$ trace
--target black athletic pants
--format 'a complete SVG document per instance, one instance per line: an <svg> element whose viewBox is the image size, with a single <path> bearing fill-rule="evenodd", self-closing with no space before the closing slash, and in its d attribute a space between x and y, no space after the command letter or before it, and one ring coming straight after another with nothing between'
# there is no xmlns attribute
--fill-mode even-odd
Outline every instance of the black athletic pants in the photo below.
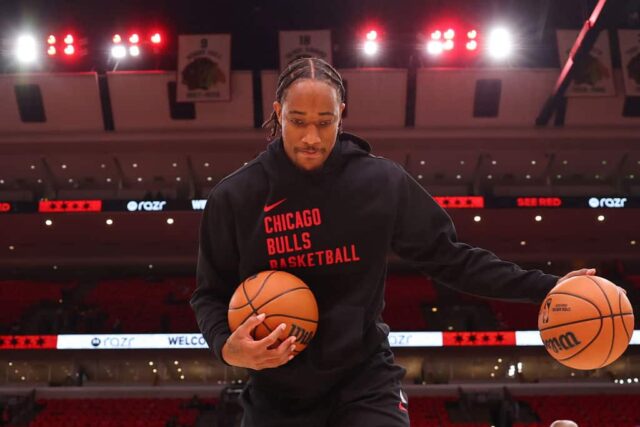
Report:
<svg viewBox="0 0 640 427"><path fill-rule="evenodd" d="M384 349L374 355L366 362L355 369L353 373L326 397L312 401L279 397L276 392L267 393L256 389L249 383L242 394L241 401L244 411L242 427L409 427L409 419L407 398L401 388L401 380L405 372L403 368L394 364L392 351Z"/></svg>

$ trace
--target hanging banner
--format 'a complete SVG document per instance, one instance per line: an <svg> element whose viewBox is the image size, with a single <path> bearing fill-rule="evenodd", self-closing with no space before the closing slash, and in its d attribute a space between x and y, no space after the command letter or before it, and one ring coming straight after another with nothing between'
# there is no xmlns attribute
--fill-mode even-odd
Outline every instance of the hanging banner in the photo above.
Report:
<svg viewBox="0 0 640 427"><path fill-rule="evenodd" d="M231 34L216 34L214 35L179 35L178 42L177 88L177 102L226 101L230 101L230 68Z"/></svg>
<svg viewBox="0 0 640 427"><path fill-rule="evenodd" d="M297 58L303 56L316 57L322 59L331 64L332 62L331 35L330 30L317 30L313 31L279 31L279 38L280 68L281 71L288 63Z"/></svg>
<svg viewBox="0 0 640 427"><path fill-rule="evenodd" d="M640 96L640 30L618 30L618 34L621 62L621 66L624 78L625 90L627 96Z"/></svg>
<svg viewBox="0 0 640 427"><path fill-rule="evenodd" d="M608 31L601 31L597 38L595 43L591 50L588 54L585 63L580 66L575 70L573 79L566 93L566 97L575 96L615 96L615 88L614 84ZM576 30L557 30L558 49L561 63L561 67L566 63L570 52L575 42L579 32Z"/></svg>

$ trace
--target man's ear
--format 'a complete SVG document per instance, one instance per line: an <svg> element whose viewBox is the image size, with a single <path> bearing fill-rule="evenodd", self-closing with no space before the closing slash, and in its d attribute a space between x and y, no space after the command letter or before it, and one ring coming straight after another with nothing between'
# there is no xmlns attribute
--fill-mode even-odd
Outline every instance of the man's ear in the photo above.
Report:
<svg viewBox="0 0 640 427"><path fill-rule="evenodd" d="M276 114L278 122L279 122L280 126L282 126L282 121L281 117L282 111L282 105L280 102L276 101L274 101L273 106L273 108Z"/></svg>

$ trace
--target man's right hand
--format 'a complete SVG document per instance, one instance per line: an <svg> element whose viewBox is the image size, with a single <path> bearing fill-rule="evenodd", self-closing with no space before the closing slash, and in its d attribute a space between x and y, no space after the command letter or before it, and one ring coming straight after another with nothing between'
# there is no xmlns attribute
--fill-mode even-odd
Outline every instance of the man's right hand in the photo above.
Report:
<svg viewBox="0 0 640 427"><path fill-rule="evenodd" d="M283 333L286 327L284 323L280 325L266 337L260 340L254 340L250 333L265 319L265 314L263 313L257 316L252 316L248 319L231 334L222 348L222 356L225 362L229 365L257 370L269 368L274 368L283 365L291 360L294 356L293 351L296 348L294 344L296 337L292 336L286 339L275 348L270 349L278 340Z"/></svg>

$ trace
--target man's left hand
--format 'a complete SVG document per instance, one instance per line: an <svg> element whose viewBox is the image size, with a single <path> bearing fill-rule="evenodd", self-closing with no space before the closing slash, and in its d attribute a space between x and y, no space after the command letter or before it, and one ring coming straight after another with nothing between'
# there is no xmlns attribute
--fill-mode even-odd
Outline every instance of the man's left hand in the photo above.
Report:
<svg viewBox="0 0 640 427"><path fill-rule="evenodd" d="M572 277L580 276L584 275L593 276L597 273L595 268L583 268L583 269L572 271L567 274L559 279L556 285L561 283L566 280Z"/></svg>
<svg viewBox="0 0 640 427"><path fill-rule="evenodd" d="M572 277L584 275L593 276L597 275L596 274L596 269L594 268L584 268L579 270L573 271L560 278L556 284L557 285L568 279ZM619 286L617 287L625 294L627 294L626 290Z"/></svg>

